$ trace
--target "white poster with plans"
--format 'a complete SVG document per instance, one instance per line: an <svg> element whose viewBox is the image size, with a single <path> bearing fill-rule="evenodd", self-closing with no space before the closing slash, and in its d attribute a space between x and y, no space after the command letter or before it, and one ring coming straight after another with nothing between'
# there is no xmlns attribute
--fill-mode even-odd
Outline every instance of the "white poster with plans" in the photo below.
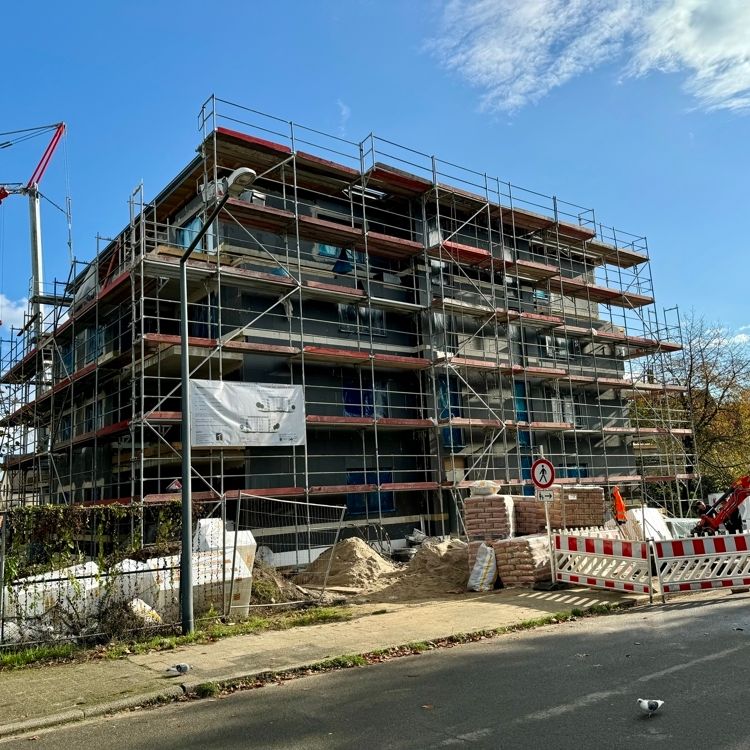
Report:
<svg viewBox="0 0 750 750"><path fill-rule="evenodd" d="M306 440L304 399L302 386L201 380L190 380L191 415L191 446L196 447L228 447L304 445Z"/></svg>

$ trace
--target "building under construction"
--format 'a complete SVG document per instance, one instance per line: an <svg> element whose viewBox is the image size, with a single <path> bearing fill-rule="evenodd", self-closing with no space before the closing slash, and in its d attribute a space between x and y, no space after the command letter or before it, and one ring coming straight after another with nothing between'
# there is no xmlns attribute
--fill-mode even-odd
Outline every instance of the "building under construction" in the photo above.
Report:
<svg viewBox="0 0 750 750"><path fill-rule="evenodd" d="M115 239L102 244L92 262L73 266L69 280L48 286L40 309L41 325L30 323L3 345L4 504L117 502L140 504L181 497L181 358L187 355L192 379L302 386L306 438L301 445L192 448L192 489L195 500L250 495L345 505L351 523L381 523L395 534L422 521L436 532L459 528L464 489L478 479L493 479L506 493L529 494L531 461L542 454L555 465L558 484L618 486L633 497L686 497L693 464L690 416L677 405L681 384L665 380L665 360L681 350L678 322L655 306L646 240L602 225L592 210L529 191L372 135L360 142L349 141L211 97L201 109L199 154L149 203L140 187L131 196L130 222ZM242 165L256 170L256 182L226 206L188 262L189 349L180 346L179 259L218 199L220 179Z"/></svg>

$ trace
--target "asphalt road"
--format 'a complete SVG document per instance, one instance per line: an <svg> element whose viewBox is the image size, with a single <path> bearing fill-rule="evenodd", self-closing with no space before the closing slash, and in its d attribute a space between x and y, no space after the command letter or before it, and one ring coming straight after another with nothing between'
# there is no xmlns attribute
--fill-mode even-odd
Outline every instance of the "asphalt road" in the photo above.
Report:
<svg viewBox="0 0 750 750"><path fill-rule="evenodd" d="M250 748L269 750L293 748L431 748L454 747L600 750L637 748L739 750L750 747L750 596L724 594L712 599L694 599L616 615L587 619L361 668L309 677L220 699L191 702L101 719L7 741L2 747L69 750L95 748L180 750ZM636 698L663 698L665 706L650 719L639 713Z"/></svg>

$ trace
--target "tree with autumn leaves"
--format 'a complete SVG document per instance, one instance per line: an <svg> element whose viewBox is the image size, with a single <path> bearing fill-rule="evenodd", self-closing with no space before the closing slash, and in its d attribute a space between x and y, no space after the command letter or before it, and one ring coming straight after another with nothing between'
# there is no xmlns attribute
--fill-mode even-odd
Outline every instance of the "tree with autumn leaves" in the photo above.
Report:
<svg viewBox="0 0 750 750"><path fill-rule="evenodd" d="M721 324L710 322L693 312L682 323L683 351L664 358L665 375L673 382L686 385L686 390L669 398L675 407L686 414L692 414L694 436L685 440L686 452L697 454L697 469L703 480L700 494L723 491L739 476L750 473L750 345L744 336L731 335Z"/></svg>

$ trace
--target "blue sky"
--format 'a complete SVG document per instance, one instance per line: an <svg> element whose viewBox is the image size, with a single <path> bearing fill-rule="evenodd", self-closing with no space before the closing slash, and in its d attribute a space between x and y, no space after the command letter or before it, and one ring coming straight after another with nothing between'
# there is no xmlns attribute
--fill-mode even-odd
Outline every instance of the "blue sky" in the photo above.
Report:
<svg viewBox="0 0 750 750"><path fill-rule="evenodd" d="M113 236L128 222L127 196L142 179L149 199L191 158L199 141L196 113L211 93L284 118L361 141L370 132L525 187L595 209L598 220L648 238L658 304L696 310L743 337L750 333L746 286L750 270L745 222L750 184L750 2L735 0L335 0L234 3L232 7L195 2L70 3L65 7L45 1L11 5L4 10L4 75L0 95L0 132L65 120L69 132L42 183L42 192L60 205L72 197L74 254L89 260L96 250L95 235ZM0 208L0 318L17 323L18 303L27 293L30 272L26 203L13 195ZM68 276L67 232L62 214L50 204L44 205L45 279ZM45 137L0 150L0 183L26 181L45 147Z"/></svg>

